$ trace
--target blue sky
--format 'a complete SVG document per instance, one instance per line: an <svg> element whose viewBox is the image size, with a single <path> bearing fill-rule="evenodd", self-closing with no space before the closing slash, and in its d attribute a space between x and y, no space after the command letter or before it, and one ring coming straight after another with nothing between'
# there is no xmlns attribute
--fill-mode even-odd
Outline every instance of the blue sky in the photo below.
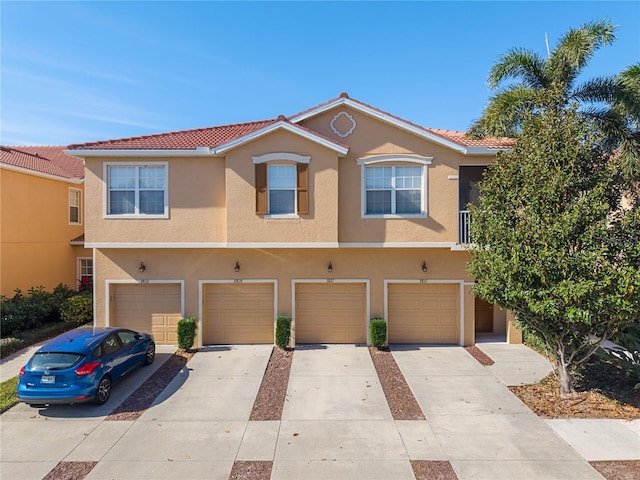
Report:
<svg viewBox="0 0 640 480"><path fill-rule="evenodd" d="M37 2L4 0L0 2L1 28L0 143L7 145L66 144L265 119L295 113L348 92L351 97L427 127L464 130L479 116L490 94L486 81L490 66L511 47L525 47L545 54L545 32L552 49L558 38L570 28L599 19L610 19L617 27L617 42L597 52L585 73L587 77L614 74L640 60L640 1L546 2L265 2L125 2Z"/></svg>

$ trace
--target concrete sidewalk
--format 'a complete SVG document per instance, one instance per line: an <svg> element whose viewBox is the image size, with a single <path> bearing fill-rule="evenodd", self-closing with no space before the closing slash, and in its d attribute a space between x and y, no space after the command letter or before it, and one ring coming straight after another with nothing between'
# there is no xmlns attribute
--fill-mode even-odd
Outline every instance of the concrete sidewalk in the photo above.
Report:
<svg viewBox="0 0 640 480"><path fill-rule="evenodd" d="M21 350L5 358L0 360L0 382L3 382L19 374L20 369L24 366L31 357L46 341L43 341Z"/></svg>
<svg viewBox="0 0 640 480"><path fill-rule="evenodd" d="M136 421L105 421L105 416L173 352L160 353L151 369L142 368L114 388L112 399L103 408L90 405L56 406L38 410L19 404L0 417L2 478L40 480L61 461L97 461L87 480L106 479L228 479L235 461L273 461L272 479L414 479L410 460L449 460L459 479L602 479L586 460L640 458L640 422L543 420L536 416L509 391L505 384L527 382L546 375L544 360L525 346L478 344L496 363L491 367L483 367L460 346L393 346L392 352L426 416L424 421L394 421L366 346L328 345L298 346L295 352L281 421L248 421L272 348L268 345L220 346L201 349L147 411Z"/></svg>

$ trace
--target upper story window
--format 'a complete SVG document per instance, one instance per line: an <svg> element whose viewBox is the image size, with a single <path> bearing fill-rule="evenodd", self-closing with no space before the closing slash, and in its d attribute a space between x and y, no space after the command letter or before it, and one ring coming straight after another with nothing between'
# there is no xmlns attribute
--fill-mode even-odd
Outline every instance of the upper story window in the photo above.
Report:
<svg viewBox="0 0 640 480"><path fill-rule="evenodd" d="M268 210L269 214L273 215L286 214L296 214L296 165L283 165L275 164L273 165L267 165Z"/></svg>
<svg viewBox="0 0 640 480"><path fill-rule="evenodd" d="M387 218L426 216L427 212L426 200L427 192L427 167L431 162L431 158L421 157L413 155L382 155L357 160L362 169L362 217L380 217Z"/></svg>
<svg viewBox="0 0 640 480"><path fill-rule="evenodd" d="M282 153L272 153L253 157L256 179L256 214L276 218L280 217L289 218L309 213L308 164L311 157L282 152Z"/></svg>
<svg viewBox="0 0 640 480"><path fill-rule="evenodd" d="M107 188L106 211L107 216L130 217L143 217L166 218L168 213L167 163L153 163L151 164L112 164L106 165Z"/></svg>
<svg viewBox="0 0 640 480"><path fill-rule="evenodd" d="M81 224L81 190L75 189L69 189L69 224Z"/></svg>

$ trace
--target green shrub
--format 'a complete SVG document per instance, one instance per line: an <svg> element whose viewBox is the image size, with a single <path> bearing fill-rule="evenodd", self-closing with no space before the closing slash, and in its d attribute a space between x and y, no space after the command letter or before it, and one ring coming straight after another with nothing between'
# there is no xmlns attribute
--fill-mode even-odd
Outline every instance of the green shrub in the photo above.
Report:
<svg viewBox="0 0 640 480"><path fill-rule="evenodd" d="M46 291L42 285L30 288L26 297L20 289L16 289L13 298L0 297L0 328L2 337L10 336L17 332L31 330L44 324L60 322L60 311L67 300L76 293L65 285L59 284L51 293Z"/></svg>
<svg viewBox="0 0 640 480"><path fill-rule="evenodd" d="M80 325L92 320L93 318L93 300L91 292L84 292L66 299L60 309L60 316L62 321L76 325Z"/></svg>
<svg viewBox="0 0 640 480"><path fill-rule="evenodd" d="M187 351L191 349L194 343L197 326L196 319L192 317L190 318L185 318L181 319L178 323L177 331L178 339L178 347L183 350Z"/></svg>
<svg viewBox="0 0 640 480"><path fill-rule="evenodd" d="M290 341L291 323L291 318L287 316L278 316L276 323L276 345L281 348L284 348L288 346Z"/></svg>
<svg viewBox="0 0 640 480"><path fill-rule="evenodd" d="M381 318L374 318L370 320L369 331L370 343L372 346L380 348L386 345L387 327L385 319Z"/></svg>
<svg viewBox="0 0 640 480"><path fill-rule="evenodd" d="M21 339L13 337L4 337L0 339L0 350L2 358L18 351L26 346L25 342Z"/></svg>

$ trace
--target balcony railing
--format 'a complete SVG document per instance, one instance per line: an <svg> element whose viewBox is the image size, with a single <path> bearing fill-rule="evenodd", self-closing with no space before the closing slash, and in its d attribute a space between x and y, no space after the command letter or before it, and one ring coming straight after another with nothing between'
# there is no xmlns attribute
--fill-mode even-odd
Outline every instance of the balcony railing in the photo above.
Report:
<svg viewBox="0 0 640 480"><path fill-rule="evenodd" d="M471 243L471 234L470 230L471 224L471 216L469 210L463 210L459 212L459 244L467 244Z"/></svg>

